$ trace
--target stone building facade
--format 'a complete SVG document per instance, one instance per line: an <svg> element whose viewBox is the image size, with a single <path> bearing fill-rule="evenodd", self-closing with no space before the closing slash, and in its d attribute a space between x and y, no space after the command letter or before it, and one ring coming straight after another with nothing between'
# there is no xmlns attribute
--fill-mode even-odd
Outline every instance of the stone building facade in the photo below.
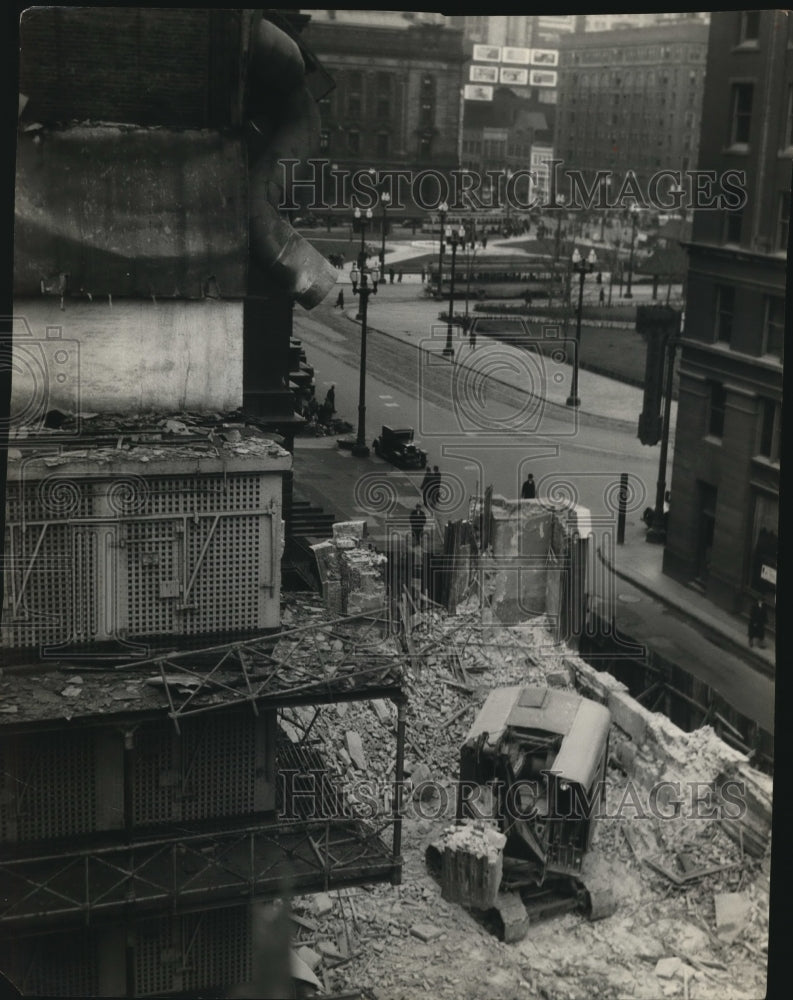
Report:
<svg viewBox="0 0 793 1000"><path fill-rule="evenodd" d="M609 170L621 176L631 169L643 184L659 169L688 170L696 166L708 31L707 24L683 22L647 27L576 33L560 37L555 150L566 166L586 171Z"/></svg>
<svg viewBox="0 0 793 1000"><path fill-rule="evenodd" d="M715 602L731 611L746 611L752 598L761 597L771 606L775 604L781 446L780 435L785 324L785 295L793 138L793 34L783 12L730 11L712 14L699 160L700 170L745 170L747 199L742 211L696 211L689 245L688 296L680 368L680 392L669 529L664 561L664 571L681 580L697 580Z"/></svg>

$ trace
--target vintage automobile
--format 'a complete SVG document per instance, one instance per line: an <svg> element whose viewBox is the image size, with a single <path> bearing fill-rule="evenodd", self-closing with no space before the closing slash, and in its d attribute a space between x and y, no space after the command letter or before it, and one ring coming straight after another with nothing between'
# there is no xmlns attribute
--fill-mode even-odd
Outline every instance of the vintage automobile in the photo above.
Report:
<svg viewBox="0 0 793 1000"><path fill-rule="evenodd" d="M427 453L420 448L418 442L414 441L414 432L412 428L392 428L382 424L380 436L373 441L373 449L375 454L396 466L405 469L412 469L423 468L427 462Z"/></svg>

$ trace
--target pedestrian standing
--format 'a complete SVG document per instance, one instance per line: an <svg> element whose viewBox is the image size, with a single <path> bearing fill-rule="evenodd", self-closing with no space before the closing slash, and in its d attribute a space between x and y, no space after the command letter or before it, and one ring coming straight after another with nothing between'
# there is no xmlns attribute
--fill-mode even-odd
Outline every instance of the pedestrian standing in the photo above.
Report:
<svg viewBox="0 0 793 1000"><path fill-rule="evenodd" d="M426 515L419 504L417 503L409 518L413 537L413 542L417 545L421 543L423 533L426 520Z"/></svg>
<svg viewBox="0 0 793 1000"><path fill-rule="evenodd" d="M485 234L482 239L482 248L485 249L487 248L487 237Z"/></svg>
<svg viewBox="0 0 793 1000"><path fill-rule="evenodd" d="M344 309L344 294L343 289L340 289L338 293L337 299L336 301L335 308L339 308Z"/></svg>
<svg viewBox="0 0 793 1000"><path fill-rule="evenodd" d="M401 283L403 279L403 272L401 269L398 273L398 280L397 278L398 283Z"/></svg>
<svg viewBox="0 0 793 1000"><path fill-rule="evenodd" d="M605 301L605 291L603 287L601 287L599 293L599 303L600 305L604 305Z"/></svg>
<svg viewBox="0 0 793 1000"><path fill-rule="evenodd" d="M336 412L335 403L335 385L332 384L326 395L325 403L330 409L330 413L332 414Z"/></svg>
<svg viewBox="0 0 793 1000"><path fill-rule="evenodd" d="M395 272L393 267L392 266L389 270L389 281L392 285L393 284L395 275Z"/></svg>
<svg viewBox="0 0 793 1000"><path fill-rule="evenodd" d="M758 598L753 605L749 615L748 638L750 647L754 647L754 640L756 639L760 648L765 648L765 629L767 621L767 609L762 599Z"/></svg>
<svg viewBox="0 0 793 1000"><path fill-rule="evenodd" d="M432 483L432 471L430 465L427 464L425 473L421 485L421 489L424 505L428 507L430 506L429 500Z"/></svg>
<svg viewBox="0 0 793 1000"><path fill-rule="evenodd" d="M521 491L521 499L534 499L536 496L536 487L533 474L529 473L523 484Z"/></svg>
<svg viewBox="0 0 793 1000"><path fill-rule="evenodd" d="M476 329L475 325L471 325L469 335L469 345L472 350L476 348Z"/></svg>
<svg viewBox="0 0 793 1000"><path fill-rule="evenodd" d="M425 282L426 274L426 270L424 266L422 266L421 271L421 280L423 284Z"/></svg>

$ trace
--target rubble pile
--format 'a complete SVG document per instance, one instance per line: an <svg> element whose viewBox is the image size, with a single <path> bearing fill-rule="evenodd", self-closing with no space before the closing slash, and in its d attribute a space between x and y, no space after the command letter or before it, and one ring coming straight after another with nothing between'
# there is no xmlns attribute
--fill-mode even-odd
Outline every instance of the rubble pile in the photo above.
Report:
<svg viewBox="0 0 793 1000"><path fill-rule="evenodd" d="M451 998L541 996L555 1000L592 997L747 997L764 993L768 921L769 845L758 822L754 833L761 856L754 857L747 834L741 848L725 824L697 811L713 805L712 790L731 776L750 775L748 799L759 813L770 804L770 782L707 728L686 735L661 714L644 711L612 676L600 673L551 638L543 616L521 625L501 625L471 600L450 617L432 604L408 609L409 626L403 642L408 713L402 886L360 887L330 895L333 909L315 912L317 896L296 898L294 910L315 925L299 928L297 937L318 955L313 970L328 990L359 987L373 1000L407 1000L425 994ZM470 910L442 898L441 888L428 871L424 853L453 823L459 748L474 717L493 686L545 684L575 689L610 706L614 719L603 815L596 826L592 852L587 856L614 888L618 911L606 921L592 924L573 912L532 926L531 934L519 944L504 945ZM329 765L348 787L365 775L385 792L379 800L382 815L390 811L394 764L396 710L390 703L369 702L325 708L312 727ZM661 780L680 783L652 793L652 785ZM692 786L703 801L692 803Z"/></svg>
<svg viewBox="0 0 793 1000"><path fill-rule="evenodd" d="M385 581L387 558L372 548L366 541L366 521L337 522L333 526L333 538L311 546L315 556L322 588L322 596L328 610L335 614L357 615L380 610L386 604L386 585Z"/></svg>
<svg viewBox="0 0 793 1000"><path fill-rule="evenodd" d="M150 411L131 413L92 413L68 414L50 411L41 448L46 466L52 467L89 459L92 465L108 465L124 460L145 464L165 459L193 459L204 456L237 456L244 457L285 456L282 438L271 432L264 432L238 412L229 413L180 411L173 413ZM14 428L10 440L9 457L12 461L22 458L22 448L27 458L36 453L36 439L43 433L40 427L19 426ZM53 454L53 445L63 441L58 452Z"/></svg>

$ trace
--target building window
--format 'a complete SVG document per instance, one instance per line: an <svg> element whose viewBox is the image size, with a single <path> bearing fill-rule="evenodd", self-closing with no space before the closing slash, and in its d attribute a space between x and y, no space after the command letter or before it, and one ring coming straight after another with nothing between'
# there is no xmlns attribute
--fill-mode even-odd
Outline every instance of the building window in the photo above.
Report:
<svg viewBox="0 0 793 1000"><path fill-rule="evenodd" d="M781 408L778 403L770 399L760 399L759 439L757 447L759 455L775 463L779 463L780 453L780 436Z"/></svg>
<svg viewBox="0 0 793 1000"><path fill-rule="evenodd" d="M419 142L419 159L424 160L430 159L431 153L431 138L426 136L421 136Z"/></svg>
<svg viewBox="0 0 793 1000"><path fill-rule="evenodd" d="M360 132L356 130L352 130L348 132L347 141L348 151L353 154L360 154Z"/></svg>
<svg viewBox="0 0 793 1000"><path fill-rule="evenodd" d="M708 421L708 435L718 438L722 438L724 429L726 394L722 383L713 381L709 383L710 391Z"/></svg>
<svg viewBox="0 0 793 1000"><path fill-rule="evenodd" d="M763 353L783 360L783 356L785 321L785 299L780 296L767 296L766 301L766 308Z"/></svg>
<svg viewBox="0 0 793 1000"><path fill-rule="evenodd" d="M731 121L730 144L745 144L749 142L753 98L753 84L742 83L732 85L731 112Z"/></svg>
<svg viewBox="0 0 793 1000"><path fill-rule="evenodd" d="M330 152L330 132L326 129L322 129L320 132L320 142L319 146L320 152L325 153Z"/></svg>
<svg viewBox="0 0 793 1000"><path fill-rule="evenodd" d="M788 247L790 204L790 192L781 192L779 199L779 211L777 231L777 250L786 252Z"/></svg>
<svg viewBox="0 0 793 1000"><path fill-rule="evenodd" d="M717 341L728 344L731 342L734 308L734 286L723 285L716 288L716 306L715 310L716 320L715 332Z"/></svg>
<svg viewBox="0 0 793 1000"><path fill-rule="evenodd" d="M752 589L763 594L773 603L776 587L778 540L779 505L778 499L758 493L755 497L750 572L750 585Z"/></svg>
<svg viewBox="0 0 793 1000"><path fill-rule="evenodd" d="M378 118L391 118L392 89L392 75L389 73L379 72L377 75L377 96L376 111Z"/></svg>
<svg viewBox="0 0 793 1000"><path fill-rule="evenodd" d="M419 125L420 128L430 128L434 125L435 113L435 78L431 76L426 75L422 77L420 94Z"/></svg>
<svg viewBox="0 0 793 1000"><path fill-rule="evenodd" d="M739 11L738 40L738 44L751 43L757 43L759 38L760 20L760 11Z"/></svg>
<svg viewBox="0 0 793 1000"><path fill-rule="evenodd" d="M382 158L390 156L390 137L388 133L378 133L376 137L376 152L377 156Z"/></svg>
<svg viewBox="0 0 793 1000"><path fill-rule="evenodd" d="M348 86L347 99L347 112L348 116L357 118L361 116L362 108L363 74L359 71L353 71L348 74L347 82Z"/></svg>
<svg viewBox="0 0 793 1000"><path fill-rule="evenodd" d="M725 212L724 221L724 242L731 243L740 243L741 239L743 212L742 210Z"/></svg>

